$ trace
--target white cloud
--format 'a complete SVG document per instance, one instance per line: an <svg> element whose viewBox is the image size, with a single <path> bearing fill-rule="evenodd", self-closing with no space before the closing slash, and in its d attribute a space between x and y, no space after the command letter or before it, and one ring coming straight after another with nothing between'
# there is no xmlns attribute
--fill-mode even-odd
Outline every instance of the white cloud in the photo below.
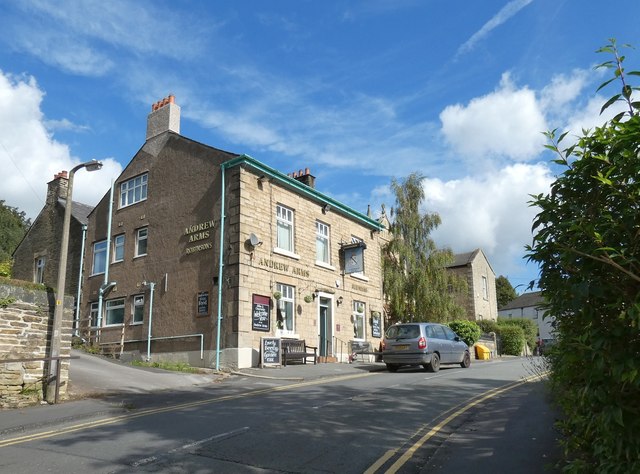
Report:
<svg viewBox="0 0 640 474"><path fill-rule="evenodd" d="M43 206L46 198L46 183L52 179L55 174L63 170L69 170L83 160L73 157L68 146L56 141L47 130L44 117L40 107L45 94L39 88L34 78L29 76L15 77L0 71L0 167L4 172L1 199L5 200L6 204L24 211L31 218L35 218ZM90 173L80 170L74 183L73 199L94 206L109 189L111 178L116 177L122 170L121 165L113 159L103 159L104 166L101 171Z"/></svg>
<svg viewBox="0 0 640 474"><path fill-rule="evenodd" d="M512 277L522 275L524 266L524 246L532 241L531 228L533 220L538 210L529 206L530 194L547 193L553 177L545 164L514 164L497 172L449 181L444 181L437 179L425 179L424 184L426 209L430 212L438 212L442 219L442 225L432 234L438 245L449 247L456 253L471 251L476 248L481 248L487 256L495 271Z"/></svg>
<svg viewBox="0 0 640 474"><path fill-rule="evenodd" d="M468 105L457 104L446 107L440 114L443 135L454 151L471 158L503 156L518 160L532 159L540 154L544 140L541 133L547 129L545 118L533 91L526 87L517 90L506 72L502 77L498 90L491 93L471 100Z"/></svg>

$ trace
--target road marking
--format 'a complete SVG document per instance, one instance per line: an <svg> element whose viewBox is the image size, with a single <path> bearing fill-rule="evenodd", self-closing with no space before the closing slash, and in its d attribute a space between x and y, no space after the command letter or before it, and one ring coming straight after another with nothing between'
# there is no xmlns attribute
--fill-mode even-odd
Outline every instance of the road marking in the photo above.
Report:
<svg viewBox="0 0 640 474"><path fill-rule="evenodd" d="M442 421L432 428L423 436L402 454L384 474L394 474L411 459L417 450L421 448L424 444L453 420L477 405L489 399L532 381L540 380L546 376L549 372L542 372L542 373L524 378L520 381L511 383L488 391L483 395L476 397L476 399L457 409L453 408L448 411L456 410ZM388 451L365 472L369 474L373 474L392 456L388 456L392 451ZM423 425L410 439L426 429L427 425ZM398 450L392 452L397 452Z"/></svg>
<svg viewBox="0 0 640 474"><path fill-rule="evenodd" d="M275 392L286 391L311 386L357 379L381 374L378 372L360 374L330 377L275 387L265 388L237 394L223 396L210 399L184 403L177 405L147 409L139 412L115 416L78 424L63 428L11 438L4 440L0 440L0 448L33 441L45 439L98 427L110 425L120 422L152 415L169 412L232 400L248 398Z"/></svg>
<svg viewBox="0 0 640 474"><path fill-rule="evenodd" d="M388 460L397 453L397 450L393 449L395 450L389 450L371 466L362 474L373 474Z"/></svg>

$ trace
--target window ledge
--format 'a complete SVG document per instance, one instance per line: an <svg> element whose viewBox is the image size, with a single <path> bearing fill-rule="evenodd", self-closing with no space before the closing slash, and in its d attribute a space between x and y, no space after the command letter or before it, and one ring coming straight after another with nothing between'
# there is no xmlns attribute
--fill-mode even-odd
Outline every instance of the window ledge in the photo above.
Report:
<svg viewBox="0 0 640 474"><path fill-rule="evenodd" d="M143 324L143 322L141 321L139 322L134 322L130 323L130 326L138 326Z"/></svg>
<svg viewBox="0 0 640 474"><path fill-rule="evenodd" d="M277 248L273 248L273 253L280 255L298 260L300 260L300 255L294 253L283 249Z"/></svg>
<svg viewBox="0 0 640 474"><path fill-rule="evenodd" d="M369 282L369 278L361 274L352 273L350 276L355 279L367 282Z"/></svg>
<svg viewBox="0 0 640 474"><path fill-rule="evenodd" d="M334 266L331 265L321 261L317 261L316 259L315 264L316 266L329 270L334 271L336 270Z"/></svg>
<svg viewBox="0 0 640 474"><path fill-rule="evenodd" d="M145 257L149 254L140 254L142 255L137 255L133 257L135 259L133 260L140 258Z"/></svg>

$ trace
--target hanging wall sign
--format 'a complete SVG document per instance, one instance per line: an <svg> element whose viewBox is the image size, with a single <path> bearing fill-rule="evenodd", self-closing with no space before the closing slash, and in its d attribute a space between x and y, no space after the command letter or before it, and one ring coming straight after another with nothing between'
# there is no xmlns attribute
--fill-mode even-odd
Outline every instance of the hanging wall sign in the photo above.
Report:
<svg viewBox="0 0 640 474"><path fill-rule="evenodd" d="M364 272L364 256L363 251L367 246L362 242L359 243L347 245L342 247L344 258L344 268L345 274L358 273Z"/></svg>
<svg viewBox="0 0 640 474"><path fill-rule="evenodd" d="M270 331L270 297L258 295L253 295L252 304L252 329L255 331L262 331L266 332Z"/></svg>

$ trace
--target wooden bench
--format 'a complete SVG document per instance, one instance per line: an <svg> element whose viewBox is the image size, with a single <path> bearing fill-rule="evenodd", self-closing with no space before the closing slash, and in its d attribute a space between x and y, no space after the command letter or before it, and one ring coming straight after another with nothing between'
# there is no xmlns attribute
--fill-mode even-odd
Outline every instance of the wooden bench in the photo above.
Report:
<svg viewBox="0 0 640 474"><path fill-rule="evenodd" d="M317 362L317 347L307 346L305 340L289 339L281 339L283 366L286 366L288 361L295 360L301 360L305 365L307 362L307 358L313 357L314 366Z"/></svg>

